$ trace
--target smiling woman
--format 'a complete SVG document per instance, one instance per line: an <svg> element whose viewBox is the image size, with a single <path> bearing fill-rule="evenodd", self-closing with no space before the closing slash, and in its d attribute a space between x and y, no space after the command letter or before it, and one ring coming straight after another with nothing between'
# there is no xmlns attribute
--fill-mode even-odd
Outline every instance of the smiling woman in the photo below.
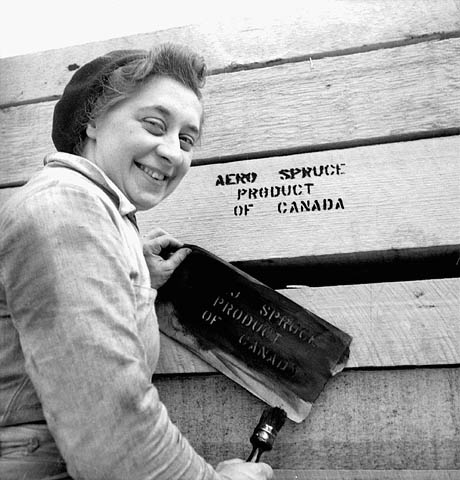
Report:
<svg viewBox="0 0 460 480"><path fill-rule="evenodd" d="M44 168L4 205L0 212L0 255L2 259L0 281L0 338L8 340L0 344L0 442L10 448L0 456L1 480L58 478L99 479L265 480L274 474L267 464L246 463L236 459L212 467L196 452L173 424L151 380L159 355L159 333L154 304L158 287L162 286L188 253L180 241L158 228L140 240L134 212L154 207L175 190L190 168L194 146L200 134L203 114L200 91L204 81L205 66L200 56L169 44L151 52L133 50L112 52L81 67L70 81L55 108L52 137L58 152L47 156Z"/></svg>
<svg viewBox="0 0 460 480"><path fill-rule="evenodd" d="M193 146L200 130L202 110L200 102L194 92L174 79L164 76L155 76L147 80L131 97L117 103L88 124L86 130L87 137L82 150L82 156L90 160L104 171L107 175L122 191L138 210L145 210L153 207L174 191L190 168Z"/></svg>

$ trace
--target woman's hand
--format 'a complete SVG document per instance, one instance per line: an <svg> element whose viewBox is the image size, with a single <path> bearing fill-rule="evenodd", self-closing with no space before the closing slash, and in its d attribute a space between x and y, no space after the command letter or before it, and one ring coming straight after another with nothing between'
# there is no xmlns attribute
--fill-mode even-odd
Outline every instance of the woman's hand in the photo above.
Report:
<svg viewBox="0 0 460 480"><path fill-rule="evenodd" d="M274 478L274 474L272 469L267 463L252 463L237 459L232 459L219 463L215 470L223 480L269 480Z"/></svg>
<svg viewBox="0 0 460 480"><path fill-rule="evenodd" d="M156 228L143 238L143 252L150 274L152 288L157 289L161 287L167 281L174 271L186 257L190 253L190 249L182 248L183 243L179 241L160 228Z"/></svg>

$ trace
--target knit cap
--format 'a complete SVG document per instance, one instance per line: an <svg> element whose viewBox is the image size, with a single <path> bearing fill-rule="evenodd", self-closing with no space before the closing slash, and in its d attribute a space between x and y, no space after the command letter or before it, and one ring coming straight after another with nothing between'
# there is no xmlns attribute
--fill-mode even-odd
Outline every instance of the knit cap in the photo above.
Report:
<svg viewBox="0 0 460 480"><path fill-rule="evenodd" d="M52 130L52 140L57 150L62 152L73 153L76 145L86 137L85 122L88 118L89 105L100 96L109 77L112 72L133 60L147 56L147 50L116 50L99 57L80 67L75 73L65 88L62 96L55 106L54 110Z"/></svg>

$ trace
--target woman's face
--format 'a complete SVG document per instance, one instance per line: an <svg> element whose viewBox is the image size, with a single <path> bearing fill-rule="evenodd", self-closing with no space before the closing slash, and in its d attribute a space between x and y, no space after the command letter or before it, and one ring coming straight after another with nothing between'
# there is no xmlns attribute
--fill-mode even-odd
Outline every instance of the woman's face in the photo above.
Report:
<svg viewBox="0 0 460 480"><path fill-rule="evenodd" d="M88 138L83 150L83 156L97 164L139 210L146 210L158 204L176 188L190 168L193 146L198 139L201 125L202 107L200 101L192 90L177 81L165 76L155 76L146 81L134 94L111 107L88 126L86 132Z"/></svg>

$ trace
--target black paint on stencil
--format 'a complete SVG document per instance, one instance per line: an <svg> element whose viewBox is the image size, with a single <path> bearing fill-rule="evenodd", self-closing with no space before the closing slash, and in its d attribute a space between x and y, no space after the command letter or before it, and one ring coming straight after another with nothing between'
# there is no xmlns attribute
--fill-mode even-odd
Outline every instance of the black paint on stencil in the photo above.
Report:
<svg viewBox="0 0 460 480"><path fill-rule="evenodd" d="M351 337L318 316L211 253L197 246L187 245L192 251L160 290L161 299L172 303L182 329L192 336L203 350L220 350L235 357L257 372L283 385L306 401L313 402L322 390L337 364L343 362L348 356Z"/></svg>

